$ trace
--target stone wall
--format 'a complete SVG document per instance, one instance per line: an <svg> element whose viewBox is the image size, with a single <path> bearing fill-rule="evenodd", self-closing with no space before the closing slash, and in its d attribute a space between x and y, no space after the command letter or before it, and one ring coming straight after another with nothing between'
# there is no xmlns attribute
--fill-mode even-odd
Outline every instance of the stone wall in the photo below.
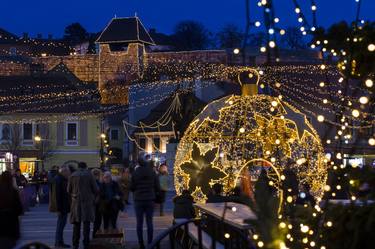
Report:
<svg viewBox="0 0 375 249"><path fill-rule="evenodd" d="M30 64L22 62L18 62L0 61L0 76L10 76L19 75L29 75L30 73Z"/></svg>
<svg viewBox="0 0 375 249"><path fill-rule="evenodd" d="M43 65L43 69L45 73L46 72L52 69L60 63L64 63L69 69L72 72L82 81L91 82L93 81L98 82L99 80L99 73L98 69L99 63L99 56L95 54L93 55L82 55L60 56L36 57L33 58L33 64L39 64Z"/></svg>

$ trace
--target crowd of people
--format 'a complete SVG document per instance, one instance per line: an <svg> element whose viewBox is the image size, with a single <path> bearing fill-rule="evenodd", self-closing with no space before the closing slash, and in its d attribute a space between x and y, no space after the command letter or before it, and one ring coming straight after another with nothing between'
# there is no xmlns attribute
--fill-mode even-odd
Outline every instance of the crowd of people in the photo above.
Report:
<svg viewBox="0 0 375 249"><path fill-rule="evenodd" d="M95 238L99 231L116 232L119 213L127 210L130 204L134 206L137 225L136 229L140 249L145 248L145 243L143 237L143 225L145 220L147 228L147 243L151 243L153 239L153 219L155 206L159 206L159 215L164 216L164 204L166 200L166 194L170 187L168 169L165 163L157 167L148 154L141 154L137 165L133 168L123 168L118 177L112 176L111 172L99 168L89 169L84 162L79 163L77 168L70 166L55 166L43 176L49 185L49 211L57 214L57 220L55 236L55 247L60 248L70 248L71 246L65 242L63 234L68 218L73 227L72 245L74 249L79 249L82 227L83 245L85 249L89 247L91 224L93 223L91 238ZM4 249L13 248L20 236L19 227L19 218L23 213L23 207L20 197L19 190L27 185L27 180L17 169L13 174L6 170L0 177L0 243ZM228 202L233 202L250 205L251 195L244 193L240 187L236 187L228 193L224 193L223 185L216 183L211 187L211 192L207 197L207 203ZM175 221L182 219L191 219L195 217L194 199L189 190L185 189L181 194L173 198L173 217ZM307 197L297 199L296 204L302 204L313 201L306 186ZM295 183L291 181L287 188L293 189ZM133 201L128 200L131 191L133 195ZM294 190L297 197L298 190Z"/></svg>
<svg viewBox="0 0 375 249"><path fill-rule="evenodd" d="M156 167L150 156L146 154L142 154L137 165L133 168L123 168L119 176L112 176L111 172L97 168L91 169L83 162L79 163L77 168L70 166L53 167L44 174L49 191L49 211L57 214L57 219L55 237L55 248L68 248L72 247L64 239L64 229L68 221L73 225L72 248L78 249L80 244L81 228L83 236L83 245L85 249L89 248L91 223L94 223L91 236L95 238L97 233L101 230L112 232L117 231L117 220L120 212L126 211L130 204L134 206L137 224L137 233L140 248L145 248L145 243L143 239L143 224L146 219L147 231L147 244L153 240L153 219L155 206L159 206L160 215L164 215L164 204L169 186L168 167L163 164ZM18 168L14 173L6 171L0 177L0 243L4 249L13 248L20 237L19 217L24 212L20 191L29 184L27 179L22 174ZM133 201L129 200L130 192L133 192ZM8 224L13 224L10 230Z"/></svg>

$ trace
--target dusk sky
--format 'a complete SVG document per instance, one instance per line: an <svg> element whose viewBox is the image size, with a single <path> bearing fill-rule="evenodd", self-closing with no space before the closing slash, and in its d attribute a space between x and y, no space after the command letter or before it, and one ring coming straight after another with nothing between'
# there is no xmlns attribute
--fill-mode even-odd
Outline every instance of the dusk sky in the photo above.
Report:
<svg viewBox="0 0 375 249"><path fill-rule="evenodd" d="M50 32L56 37L61 37L65 26L73 22L79 22L90 32L97 32L103 29L113 16L122 17L132 16L136 13L140 17L146 28L156 28L158 32L171 33L175 24L179 21L188 19L200 21L210 30L216 32L224 25L228 23L235 23L243 29L245 20L244 13L245 0L156 0L107 0L103 1L93 0L1 0L0 27L18 35L27 32L33 36L41 32L45 37ZM335 22L342 20L352 21L355 17L356 0L316 0L318 9L317 14L319 25L327 26ZM276 5L276 13L280 20L279 27L298 25L291 0L277 0ZM361 19L374 21L375 11L375 0L362 0ZM256 4L258 0L250 0L251 4L252 20L261 20L261 10ZM306 0L299 0L306 14L311 14L310 7L304 3L311 2Z"/></svg>

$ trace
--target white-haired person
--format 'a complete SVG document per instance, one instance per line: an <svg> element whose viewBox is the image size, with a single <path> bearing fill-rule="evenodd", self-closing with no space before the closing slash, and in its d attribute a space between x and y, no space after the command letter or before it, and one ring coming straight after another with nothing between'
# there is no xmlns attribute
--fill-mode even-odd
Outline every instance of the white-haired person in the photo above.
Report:
<svg viewBox="0 0 375 249"><path fill-rule="evenodd" d="M120 210L123 210L124 206L122 200L122 193L117 182L113 181L111 173L107 171L103 176L103 181L100 186L99 197L100 198L99 205L100 212L102 213L104 230L108 230L111 225L111 229L117 229L117 221L118 215Z"/></svg>

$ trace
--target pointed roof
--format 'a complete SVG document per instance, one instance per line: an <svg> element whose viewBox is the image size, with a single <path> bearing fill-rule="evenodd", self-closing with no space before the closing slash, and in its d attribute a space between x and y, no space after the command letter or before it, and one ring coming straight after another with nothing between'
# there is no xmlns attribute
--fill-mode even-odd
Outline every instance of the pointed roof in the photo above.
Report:
<svg viewBox="0 0 375 249"><path fill-rule="evenodd" d="M147 31L138 17L129 17L127 18L113 18L107 26L102 32L96 42L99 43L132 43L137 42L151 45L155 45L153 40Z"/></svg>

